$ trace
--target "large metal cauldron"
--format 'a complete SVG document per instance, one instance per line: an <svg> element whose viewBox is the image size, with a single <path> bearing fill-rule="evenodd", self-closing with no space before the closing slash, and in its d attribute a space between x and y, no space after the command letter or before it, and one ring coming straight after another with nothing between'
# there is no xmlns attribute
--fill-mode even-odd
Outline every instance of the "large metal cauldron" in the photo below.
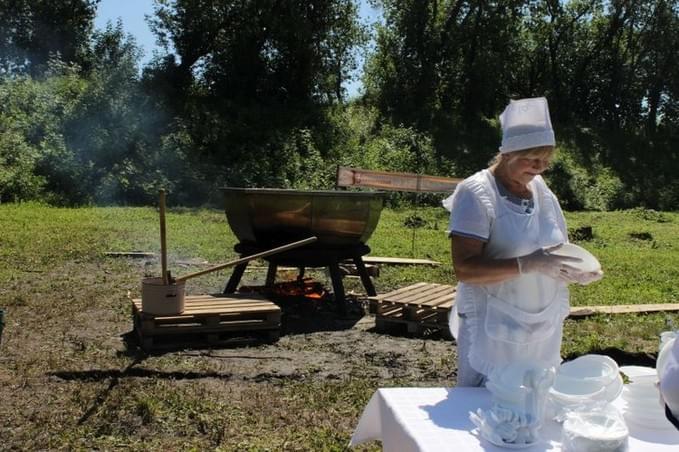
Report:
<svg viewBox="0 0 679 452"><path fill-rule="evenodd" d="M377 225L384 202L384 193L378 192L322 191L304 191L284 189L224 187L226 217L232 230L241 243L251 243L260 246L271 247L313 236L319 238L314 247L335 247L365 243L369 238Z"/></svg>

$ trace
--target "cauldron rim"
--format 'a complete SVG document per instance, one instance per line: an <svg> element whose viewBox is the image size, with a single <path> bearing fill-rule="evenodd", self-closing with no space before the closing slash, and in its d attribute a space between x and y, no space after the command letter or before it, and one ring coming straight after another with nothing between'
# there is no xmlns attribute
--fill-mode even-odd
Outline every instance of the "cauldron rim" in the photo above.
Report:
<svg viewBox="0 0 679 452"><path fill-rule="evenodd" d="M298 196L323 196L376 197L382 197L386 196L386 192L382 191L355 191L333 190L306 190L275 188L258 188L236 187L223 187L220 189L224 192L230 192L250 194L276 194Z"/></svg>

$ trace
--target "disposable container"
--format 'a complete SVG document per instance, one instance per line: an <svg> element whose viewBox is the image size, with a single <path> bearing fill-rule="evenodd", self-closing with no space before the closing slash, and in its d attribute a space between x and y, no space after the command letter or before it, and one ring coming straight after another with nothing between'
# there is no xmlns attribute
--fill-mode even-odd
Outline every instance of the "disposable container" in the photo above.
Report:
<svg viewBox="0 0 679 452"><path fill-rule="evenodd" d="M620 414L615 408L609 406L601 409L582 411L575 411L569 414L563 424L562 435L562 451L567 452L626 452L629 432L624 420Z"/></svg>
<svg viewBox="0 0 679 452"><path fill-rule="evenodd" d="M591 354L582 356L572 361L562 364L558 370L553 386L549 391L548 414L561 421L568 412L587 406L604 405L616 399L621 393L623 386L623 382L616 362L607 356Z"/></svg>
<svg viewBox="0 0 679 452"><path fill-rule="evenodd" d="M587 354L561 365L557 372L559 376L575 378L585 381L595 383L604 386L614 380L619 375L619 368L616 362L608 356L595 354Z"/></svg>

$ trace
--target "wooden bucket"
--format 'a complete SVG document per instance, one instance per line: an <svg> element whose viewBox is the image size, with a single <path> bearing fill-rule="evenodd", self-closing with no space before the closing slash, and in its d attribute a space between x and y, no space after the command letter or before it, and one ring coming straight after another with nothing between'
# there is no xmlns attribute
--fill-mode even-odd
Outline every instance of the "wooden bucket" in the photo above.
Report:
<svg viewBox="0 0 679 452"><path fill-rule="evenodd" d="M151 278L146 278L142 280L142 312L155 315L171 315L183 313L185 305L185 285L183 281L180 281L175 284L164 284L163 278L159 277L153 277Z"/></svg>

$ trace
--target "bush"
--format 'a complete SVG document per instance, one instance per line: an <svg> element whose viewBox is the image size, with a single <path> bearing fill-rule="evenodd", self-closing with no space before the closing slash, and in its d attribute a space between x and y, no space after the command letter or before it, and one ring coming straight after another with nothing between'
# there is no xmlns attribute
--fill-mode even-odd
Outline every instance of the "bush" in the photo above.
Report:
<svg viewBox="0 0 679 452"><path fill-rule="evenodd" d="M26 77L0 79L0 147L2 174L2 198L25 201L45 197L48 201L58 203L73 202L71 189L86 190L86 181L82 176L82 165L74 165L72 152L66 148L63 137L64 118L72 111L83 88L83 83L72 67L52 62L46 79L36 80Z"/></svg>
<svg viewBox="0 0 679 452"><path fill-rule="evenodd" d="M679 182L673 181L666 185L662 186L658 189L658 207L660 210L675 211L679 210Z"/></svg>
<svg viewBox="0 0 679 452"><path fill-rule="evenodd" d="M582 165L567 149L559 152L556 157L551 170L545 177L548 181L551 188L559 199L562 206L565 210L588 210L605 211L623 207L626 203L625 187L619 177L609 168L600 163L596 157L592 159L589 166Z"/></svg>
<svg viewBox="0 0 679 452"><path fill-rule="evenodd" d="M19 201L37 199L42 195L45 184L45 179L35 173L36 164L38 157L36 150L28 145L20 134L9 131L0 134L0 202Z"/></svg>

